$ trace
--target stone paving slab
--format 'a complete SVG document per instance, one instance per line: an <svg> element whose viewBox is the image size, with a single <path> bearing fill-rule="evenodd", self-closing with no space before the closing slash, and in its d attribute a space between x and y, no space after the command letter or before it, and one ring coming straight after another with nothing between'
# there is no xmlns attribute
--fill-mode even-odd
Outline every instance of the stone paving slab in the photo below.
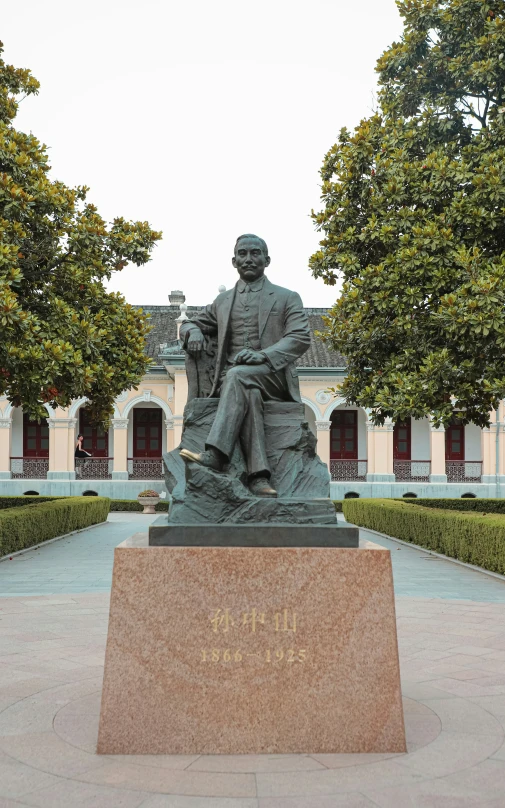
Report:
<svg viewBox="0 0 505 808"><path fill-rule="evenodd" d="M108 614L110 576L114 546L146 526L150 517L134 514L113 514L108 525L77 535L0 564L0 626L0 808L244 808L474 808L502 808L505 804L505 585L501 581L433 557L426 561L424 552L383 540L392 552L405 717L409 752L405 755L99 756L95 754ZM30 596L16 594L16 585L30 592Z"/></svg>
<svg viewBox="0 0 505 808"><path fill-rule="evenodd" d="M101 691L101 678L108 614L108 593L1 599L0 604L0 805L9 806L57 806L172 808L303 808L393 806L456 808L471 806L494 808L505 805L505 684L496 684L495 662L501 667L501 677L505 677L505 664L500 647L505 631L505 604L437 599L396 598L405 717L409 751L407 755L123 756L99 756L95 754ZM436 659L410 650L433 637L437 645ZM475 647L468 632L462 648L460 626L467 632L478 625ZM462 691L458 687L473 684L472 673L478 676L478 690ZM442 678L436 666L447 666Z"/></svg>
<svg viewBox="0 0 505 808"><path fill-rule="evenodd" d="M0 562L0 596L19 597L37 595L95 592L108 592L111 585L114 547L136 532L147 530L149 525L158 515L114 512L110 514L107 523L67 537Z"/></svg>
<svg viewBox="0 0 505 808"><path fill-rule="evenodd" d="M114 547L135 533L144 531L159 516L116 512L110 514L107 523L38 548L0 563L0 597L17 597L95 592L108 592L111 585ZM505 582L474 570L428 554L419 549L406 546L361 529L359 538L380 544L391 551L396 595L423 598L434 598L491 603L505 603Z"/></svg>

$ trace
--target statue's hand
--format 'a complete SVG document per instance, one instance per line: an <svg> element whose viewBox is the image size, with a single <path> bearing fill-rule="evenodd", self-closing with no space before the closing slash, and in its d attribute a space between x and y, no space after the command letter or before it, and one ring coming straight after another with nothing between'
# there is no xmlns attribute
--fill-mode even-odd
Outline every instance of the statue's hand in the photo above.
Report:
<svg viewBox="0 0 505 808"><path fill-rule="evenodd" d="M204 337L202 333L199 329L195 327L191 331L187 343L187 350L192 354L199 354L203 347Z"/></svg>
<svg viewBox="0 0 505 808"><path fill-rule="evenodd" d="M235 365L246 364L257 365L265 363L266 359L264 355L260 352L249 349L245 349L240 351L235 358Z"/></svg>

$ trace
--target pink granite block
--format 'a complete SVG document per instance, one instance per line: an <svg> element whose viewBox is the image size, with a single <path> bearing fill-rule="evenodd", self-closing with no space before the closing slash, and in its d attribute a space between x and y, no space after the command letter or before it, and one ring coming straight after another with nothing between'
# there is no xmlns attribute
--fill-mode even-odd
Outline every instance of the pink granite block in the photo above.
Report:
<svg viewBox="0 0 505 808"><path fill-rule="evenodd" d="M381 549L198 547L146 547L139 540L116 547L98 746L99 754L263 754L401 752L406 750L400 687L390 551Z"/></svg>

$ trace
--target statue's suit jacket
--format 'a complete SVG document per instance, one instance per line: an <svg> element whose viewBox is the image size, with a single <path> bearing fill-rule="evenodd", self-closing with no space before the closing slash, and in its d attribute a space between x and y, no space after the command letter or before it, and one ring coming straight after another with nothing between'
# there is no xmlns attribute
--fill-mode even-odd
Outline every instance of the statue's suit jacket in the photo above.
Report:
<svg viewBox="0 0 505 808"><path fill-rule="evenodd" d="M300 402L300 391L294 362L306 352L310 344L310 334L308 322L300 296L296 292L274 285L266 277L260 294L259 331L261 350L265 355L273 371L285 370L287 390L291 400ZM210 336L217 336L218 346L215 375L210 397L216 396L220 383L220 378L226 364L228 352L228 337L231 311L236 292L236 286L220 295L201 312L181 325L180 336L185 346L192 328L197 325L203 333Z"/></svg>

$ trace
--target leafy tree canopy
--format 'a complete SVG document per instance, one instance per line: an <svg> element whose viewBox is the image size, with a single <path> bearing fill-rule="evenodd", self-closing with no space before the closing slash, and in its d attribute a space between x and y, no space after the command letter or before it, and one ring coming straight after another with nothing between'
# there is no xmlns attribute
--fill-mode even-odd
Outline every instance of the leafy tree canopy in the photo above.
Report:
<svg viewBox="0 0 505 808"><path fill-rule="evenodd" d="M46 403L53 407L69 405L72 399L85 396L90 400L91 417L98 422L105 422L112 411L114 396L138 383L148 364L144 350L148 328L146 317L127 303L120 294L107 292L103 283L130 261L139 266L148 261L155 243L162 235L152 230L147 222L129 222L117 217L109 226L87 199L88 187L69 188L61 182L50 179L47 149L34 136L16 130L12 123L17 113L19 97L38 93L39 84L29 71L6 65L1 56L3 48L0 42L0 333L0 392L34 418L47 417Z"/></svg>
<svg viewBox="0 0 505 808"><path fill-rule="evenodd" d="M348 401L373 409L373 421L415 419L433 413L435 422L448 424L454 415L464 423L471 421L486 427L490 412L505 395L505 0L403 0L397 3L405 25L401 41L392 45L378 60L379 109L351 133L345 128L326 156L321 170L323 211L311 214L324 237L310 262L313 274L332 286L342 276L342 292L327 321L326 339L348 358L348 375L342 388Z"/></svg>

